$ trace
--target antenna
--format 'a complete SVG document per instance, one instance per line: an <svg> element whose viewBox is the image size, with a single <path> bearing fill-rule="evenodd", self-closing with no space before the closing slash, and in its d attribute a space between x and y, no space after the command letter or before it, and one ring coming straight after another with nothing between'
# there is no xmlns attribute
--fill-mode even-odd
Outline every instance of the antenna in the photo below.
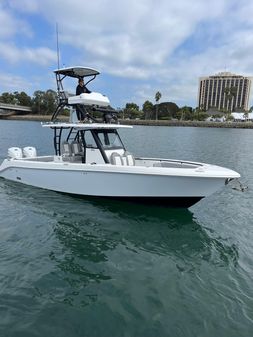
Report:
<svg viewBox="0 0 253 337"><path fill-rule="evenodd" d="M58 69L60 68L60 64L59 53L59 46L58 31L58 23L56 23L56 35L57 49L57 61Z"/></svg>

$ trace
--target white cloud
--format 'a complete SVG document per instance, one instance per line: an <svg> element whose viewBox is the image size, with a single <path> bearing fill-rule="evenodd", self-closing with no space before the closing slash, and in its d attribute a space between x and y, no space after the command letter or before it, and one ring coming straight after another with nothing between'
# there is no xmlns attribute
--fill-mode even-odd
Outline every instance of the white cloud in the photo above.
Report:
<svg viewBox="0 0 253 337"><path fill-rule="evenodd" d="M13 35L15 31L15 21L10 14L3 10L0 5L0 19L1 25L0 34L0 38L7 38Z"/></svg>
<svg viewBox="0 0 253 337"><path fill-rule="evenodd" d="M0 4L0 20L1 24L0 35L0 40L3 39L7 39L11 38L16 34L21 34L30 37L32 36L32 32L30 26L24 21L16 18L13 13L5 8Z"/></svg>
<svg viewBox="0 0 253 337"><path fill-rule="evenodd" d="M38 47L40 48L17 48L15 45L6 43L0 42L0 57L4 58L4 59L8 60L9 63L26 62L26 63L33 62L31 63L42 65L42 66L49 65L56 62L56 52L51 50L48 48Z"/></svg>
<svg viewBox="0 0 253 337"><path fill-rule="evenodd" d="M31 4L53 24L57 21L59 25L60 36L61 42L80 48L90 59L103 59L118 69L126 65L132 67L140 65L152 66L162 64L171 54L187 37L193 33L196 26L201 20L215 18L222 14L227 0L213 0L210 5L204 0L195 0L194 3L184 0L173 1L161 0L158 3L152 0L113 0L109 1L99 0L85 2L81 0L54 0L37 1L33 0ZM13 5L20 6L20 1L12 0Z"/></svg>
<svg viewBox="0 0 253 337"><path fill-rule="evenodd" d="M198 77L215 73L226 69L233 72L251 75L253 67L252 55L253 47L253 19L250 14L253 9L253 4L245 0L238 2L234 0L214 0L210 2L203 0L158 0L99 0L93 1L71 0L9 0L9 10L0 5L0 21L5 23L0 32L0 57L13 63L28 61L35 64L48 65L56 62L56 57L54 52L39 40L35 48L33 39L28 39L26 47L18 48L14 41L8 42L7 37L13 37L23 30L28 37L32 37L32 30L28 21L30 16L34 14L41 16L47 21L53 33L56 21L59 25L59 35L62 58L62 62L68 65L75 64L85 64L95 67L118 78L122 78L140 80L136 88L129 89L129 93L139 102L148 99L153 100L154 93L159 90L163 93L163 100L178 101L182 104L190 104L195 105L198 87ZM23 17L17 21L16 17Z"/></svg>
<svg viewBox="0 0 253 337"><path fill-rule="evenodd" d="M19 76L16 76L10 73L1 73L0 75L0 79L2 91L12 92L17 91L23 91L27 89L30 89L31 85L29 81L27 81L23 78Z"/></svg>
<svg viewBox="0 0 253 337"><path fill-rule="evenodd" d="M37 0L21 0L23 1L17 0L9 0L9 4L10 8L21 11L22 12L32 13L36 13L38 10L38 4Z"/></svg>

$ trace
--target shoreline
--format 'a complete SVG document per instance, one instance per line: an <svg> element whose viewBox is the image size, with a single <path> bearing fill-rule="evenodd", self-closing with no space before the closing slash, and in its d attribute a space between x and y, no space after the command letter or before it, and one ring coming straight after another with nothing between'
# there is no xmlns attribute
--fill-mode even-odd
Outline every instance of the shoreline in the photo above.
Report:
<svg viewBox="0 0 253 337"><path fill-rule="evenodd" d="M163 120L119 120L121 124L151 126L187 127L196 127L219 128L234 128L249 129L253 129L253 122L215 122L197 121ZM30 115L17 115L1 116L0 120L10 120L31 121L46 122L50 122L51 118L51 115L34 115L28 114ZM69 116L59 116L58 119L60 121L65 122L69 120Z"/></svg>

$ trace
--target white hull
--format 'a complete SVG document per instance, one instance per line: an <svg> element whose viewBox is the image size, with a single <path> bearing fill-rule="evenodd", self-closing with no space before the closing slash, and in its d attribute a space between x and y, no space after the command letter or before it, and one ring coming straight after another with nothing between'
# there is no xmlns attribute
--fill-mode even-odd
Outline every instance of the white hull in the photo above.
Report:
<svg viewBox="0 0 253 337"><path fill-rule="evenodd" d="M216 166L203 164L200 168L190 168L131 166L117 166L108 164L98 165L54 161L48 162L38 161L39 157L36 161L28 160L10 160L6 159L0 167L0 176L6 179L37 187L60 192L79 195L118 198L149 199L147 198L168 199L183 200L183 205L188 198L187 205L193 204L202 198L210 195L222 187L227 179L231 179L239 177L237 173L231 170Z"/></svg>

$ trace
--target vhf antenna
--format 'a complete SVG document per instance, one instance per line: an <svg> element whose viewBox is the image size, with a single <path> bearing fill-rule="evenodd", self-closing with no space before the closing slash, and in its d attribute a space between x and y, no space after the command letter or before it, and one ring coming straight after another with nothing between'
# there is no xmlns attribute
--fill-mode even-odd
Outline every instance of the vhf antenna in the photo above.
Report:
<svg viewBox="0 0 253 337"><path fill-rule="evenodd" d="M60 64L59 53L59 45L58 30L58 23L56 23L56 35L57 49L57 61L58 69L60 68Z"/></svg>
<svg viewBox="0 0 253 337"><path fill-rule="evenodd" d="M60 59L59 46L58 27L58 23L56 23L56 36L57 52L57 61L58 71L60 68ZM58 98L60 102L60 91L63 90L62 81L60 74L59 75L56 71L56 78L57 86Z"/></svg>

